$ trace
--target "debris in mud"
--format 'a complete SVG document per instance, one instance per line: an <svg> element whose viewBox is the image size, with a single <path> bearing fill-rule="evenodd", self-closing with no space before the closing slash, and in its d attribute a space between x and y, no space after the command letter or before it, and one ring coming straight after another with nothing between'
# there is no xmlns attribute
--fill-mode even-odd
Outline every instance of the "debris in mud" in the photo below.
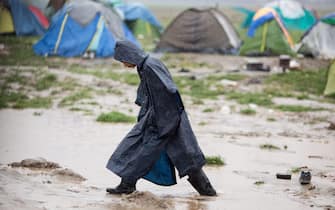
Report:
<svg viewBox="0 0 335 210"><path fill-rule="evenodd" d="M331 130L335 130L335 122L328 121L330 122L329 123L328 129Z"/></svg>
<svg viewBox="0 0 335 210"><path fill-rule="evenodd" d="M189 73L190 71L191 70L184 68L182 68L178 71L181 73Z"/></svg>
<svg viewBox="0 0 335 210"><path fill-rule="evenodd" d="M85 178L79 174L76 173L70 169L64 168L66 169L60 169L54 170L51 174L54 176L59 176L63 178L67 178L74 181L80 181L78 182L85 181L86 181L86 178Z"/></svg>
<svg viewBox="0 0 335 210"><path fill-rule="evenodd" d="M247 61L247 63L245 67L246 70L253 71L270 71L270 67L269 66L265 66L262 62L255 60L251 60Z"/></svg>
<svg viewBox="0 0 335 210"><path fill-rule="evenodd" d="M265 182L263 181L257 181L253 183L258 186L261 185L265 184Z"/></svg>
<svg viewBox="0 0 335 210"><path fill-rule="evenodd" d="M312 186L309 186L308 190L311 190L309 191L316 189L316 186L314 185L310 185Z"/></svg>
<svg viewBox="0 0 335 210"><path fill-rule="evenodd" d="M258 78L253 78L249 79L246 83L247 85L258 84L262 84L263 80L262 82L262 79Z"/></svg>
<svg viewBox="0 0 335 210"><path fill-rule="evenodd" d="M174 209L173 205L171 201L171 200L164 198L160 198L157 196L149 192L141 192L135 191L135 192L128 195L123 195L122 199L131 209L135 209L139 207L144 208L148 210L165 209Z"/></svg>
<svg viewBox="0 0 335 210"><path fill-rule="evenodd" d="M323 159L323 157L318 155L309 155L308 158L315 159Z"/></svg>
<svg viewBox="0 0 335 210"><path fill-rule="evenodd" d="M281 173L277 173L276 176L277 179L280 179L291 180L291 174Z"/></svg>
<svg viewBox="0 0 335 210"><path fill-rule="evenodd" d="M37 158L39 159L25 159L20 162L15 162L8 164L9 166L14 167L20 167L34 169L52 169L61 168L59 165L59 164L52 162L46 160L42 158Z"/></svg>

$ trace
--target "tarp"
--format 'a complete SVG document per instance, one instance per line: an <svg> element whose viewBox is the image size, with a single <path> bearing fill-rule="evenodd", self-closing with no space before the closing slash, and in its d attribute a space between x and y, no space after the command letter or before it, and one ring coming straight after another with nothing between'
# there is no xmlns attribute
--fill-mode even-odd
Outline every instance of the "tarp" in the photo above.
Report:
<svg viewBox="0 0 335 210"><path fill-rule="evenodd" d="M135 20L139 19L143 20L160 29L162 29L162 27L160 23L147 7L146 7L142 4L138 3L135 3L131 4L119 4L115 6L116 9L122 11L124 19L125 20Z"/></svg>
<svg viewBox="0 0 335 210"><path fill-rule="evenodd" d="M251 10L241 7L234 7L233 9L244 14L245 16L245 18L242 24L240 25L244 28L248 28L250 25L252 21L253 17L255 13L255 11Z"/></svg>
<svg viewBox="0 0 335 210"><path fill-rule="evenodd" d="M331 96L329 95L335 96L335 61L334 61L329 69L328 74L328 78L326 86L324 91L324 95Z"/></svg>
<svg viewBox="0 0 335 210"><path fill-rule="evenodd" d="M8 1L10 9L14 24L15 31L17 36L26 35L42 35L44 34L46 30L48 25L48 21L44 16L42 12L37 8L32 6L29 7L19 0L12 0Z"/></svg>
<svg viewBox="0 0 335 210"><path fill-rule="evenodd" d="M335 25L333 25L331 19L332 15L328 15L320 19L320 21L316 24L304 35L302 39L299 47L298 52L301 53L309 55L314 55L312 56L317 57L329 59L334 59L335 57ZM335 18L335 14L333 14L333 18L334 16Z"/></svg>
<svg viewBox="0 0 335 210"><path fill-rule="evenodd" d="M303 5L296 1L292 0L278 0L267 4L263 7L269 7L275 9L279 15L286 28L296 30L306 31L307 30L314 24L316 20L313 14L309 11L303 7Z"/></svg>
<svg viewBox="0 0 335 210"><path fill-rule="evenodd" d="M67 57L80 56L89 51L94 52L96 57L106 57L114 55L114 48L116 40L123 39L127 39L138 45L137 41L127 27L117 15L109 8L105 7L99 3L87 0L72 0L64 5L62 9L57 12L52 19L51 25L48 31L43 38L36 43L33 47L35 53L42 56L49 55L57 55Z"/></svg>
<svg viewBox="0 0 335 210"><path fill-rule="evenodd" d="M176 17L163 33L159 42L156 48L156 51L167 52L189 52L212 53L225 53L229 54L237 52L241 42L237 33L227 17L219 11L215 9L207 9L203 10L192 8L184 11Z"/></svg>

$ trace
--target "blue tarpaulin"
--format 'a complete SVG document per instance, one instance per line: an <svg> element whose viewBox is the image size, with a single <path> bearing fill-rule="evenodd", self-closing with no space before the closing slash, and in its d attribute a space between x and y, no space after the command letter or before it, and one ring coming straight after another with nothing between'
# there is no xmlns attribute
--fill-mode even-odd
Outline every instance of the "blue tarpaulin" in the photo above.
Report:
<svg viewBox="0 0 335 210"><path fill-rule="evenodd" d="M157 28L162 29L162 27L158 20L156 18L150 11L150 10L143 5L141 4L123 4L119 5L116 5L115 8L121 11L123 14L125 20L134 20L141 19L149 23L154 26L159 27Z"/></svg>
<svg viewBox="0 0 335 210"><path fill-rule="evenodd" d="M22 1L18 0L10 0L9 3L10 8L14 24L15 31L17 36L26 35L42 35L44 34L46 30L40 23L37 18Z"/></svg>

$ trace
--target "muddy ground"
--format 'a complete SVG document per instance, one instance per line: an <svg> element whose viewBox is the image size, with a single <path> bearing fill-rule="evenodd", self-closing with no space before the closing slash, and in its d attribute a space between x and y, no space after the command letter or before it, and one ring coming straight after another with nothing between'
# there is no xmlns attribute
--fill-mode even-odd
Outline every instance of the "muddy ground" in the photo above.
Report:
<svg viewBox="0 0 335 210"><path fill-rule="evenodd" d="M201 95L193 95L184 88L182 96L194 130L200 145L206 156L220 156L226 162L224 166L206 166L205 170L218 192L218 197L211 198L200 196L192 188L185 178L179 179L177 185L170 187L160 187L141 179L137 186L138 192L127 196L113 196L105 193L105 188L117 185L120 179L105 168L105 164L118 143L132 127L132 123L102 123L96 121L98 115L104 112L118 111L135 117L139 109L134 104L136 85L124 75L134 71L125 69L111 59L99 60L67 59L59 63L57 58L50 58L55 64L38 66L0 66L1 84L8 83L8 90L24 93L29 98L48 97L52 102L42 108L35 108L24 99L21 104L11 101L0 112L0 209L190 209L335 209L335 132L330 126L334 119L335 103L321 96L310 95L301 99L292 95L272 97L272 106L264 106L251 103L241 104L226 97L226 92L211 98ZM265 77L280 71L277 57L257 59L272 67L272 72L252 72L244 70L244 66L250 58L214 55L178 54L176 55L156 55L166 62L175 77L189 77L196 81L211 75L239 74L246 75L246 79L238 80L223 79L215 82L219 83L229 92L261 91L266 84L262 82ZM307 59L298 59L302 69L326 68L330 62ZM298 183L300 167L306 167L312 172L312 184L303 186ZM281 110L273 107L284 104L315 108L313 111L291 112ZM58 79L52 85L42 89L38 84L39 77L52 73ZM103 72L111 70L122 75L113 79L100 75L93 69ZM279 172L292 173L292 180L278 180L275 175ZM243 109L253 109L253 114L242 114ZM13 72L17 80L9 82ZM35 158L38 163L30 160L19 162L28 158ZM272 145L271 149L261 149L265 145ZM181 67L190 71L180 72Z"/></svg>

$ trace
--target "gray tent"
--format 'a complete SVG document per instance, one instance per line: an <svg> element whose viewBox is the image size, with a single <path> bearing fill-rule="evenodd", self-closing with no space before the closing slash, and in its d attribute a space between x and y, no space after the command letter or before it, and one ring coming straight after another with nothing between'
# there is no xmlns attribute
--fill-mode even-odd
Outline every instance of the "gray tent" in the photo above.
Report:
<svg viewBox="0 0 335 210"><path fill-rule="evenodd" d="M298 47L298 52L316 57L324 58L329 59L335 59L335 22L331 18L335 19L335 12L333 15L322 19L309 30L303 37Z"/></svg>
<svg viewBox="0 0 335 210"><path fill-rule="evenodd" d="M160 41L156 47L156 51L161 52L190 52L213 53L236 53L241 43L237 33L226 16L216 9L207 9L203 10L191 8L184 11L175 18L162 35Z"/></svg>

